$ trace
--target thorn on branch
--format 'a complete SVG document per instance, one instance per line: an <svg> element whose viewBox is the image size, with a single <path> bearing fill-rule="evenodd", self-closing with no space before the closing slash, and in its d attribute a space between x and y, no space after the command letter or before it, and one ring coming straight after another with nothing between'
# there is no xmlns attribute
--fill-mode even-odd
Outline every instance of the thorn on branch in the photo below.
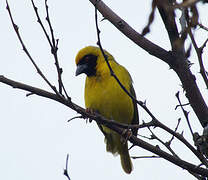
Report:
<svg viewBox="0 0 208 180"><path fill-rule="evenodd" d="M30 95L34 95L34 93L28 93L27 92L26 97L32 96Z"/></svg>
<svg viewBox="0 0 208 180"><path fill-rule="evenodd" d="M201 55L203 52L204 47L205 48L208 41L208 37L205 42L204 41L203 45L199 48L200 50Z"/></svg>
<svg viewBox="0 0 208 180"><path fill-rule="evenodd" d="M190 44L185 54L185 57L188 58L189 58L191 53L192 45Z"/></svg>
<svg viewBox="0 0 208 180"><path fill-rule="evenodd" d="M133 143L128 149L128 151L132 149L135 145Z"/></svg>
<svg viewBox="0 0 208 180"><path fill-rule="evenodd" d="M145 107L146 105L146 101L147 103L146 99L143 103L141 100L141 102Z"/></svg>
<svg viewBox="0 0 208 180"><path fill-rule="evenodd" d="M56 39L56 45L55 46L57 49L58 51L58 47L59 39Z"/></svg>
<svg viewBox="0 0 208 180"><path fill-rule="evenodd" d="M108 19L104 17L99 21L101 22L105 20L106 20Z"/></svg>
<svg viewBox="0 0 208 180"><path fill-rule="evenodd" d="M63 69L61 68L59 68L59 73L62 74L63 73Z"/></svg>

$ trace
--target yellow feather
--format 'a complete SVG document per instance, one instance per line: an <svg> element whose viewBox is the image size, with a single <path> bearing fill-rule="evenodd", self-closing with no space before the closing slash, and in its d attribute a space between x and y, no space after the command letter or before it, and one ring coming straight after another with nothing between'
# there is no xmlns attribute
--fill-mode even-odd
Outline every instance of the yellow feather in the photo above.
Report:
<svg viewBox="0 0 208 180"><path fill-rule="evenodd" d="M131 124L135 115L135 110L136 110L132 100L122 89L118 83L110 74L110 72L106 62L99 48L93 46L89 46L80 50L76 58L76 64L80 63L79 62L85 55L90 54L97 56L96 75L92 76L86 77L85 88L85 107L98 112L105 117L122 123ZM132 165L129 154L128 149L128 145L121 142L121 137L116 133L109 129L104 126L101 127L105 133L106 149L110 152L114 154L119 154L121 159L121 163L123 168L126 173L130 173L132 170ZM111 54L105 51L105 53L108 57L109 62L114 72L120 81L131 94L132 80L127 70L116 62ZM136 111L137 117L138 115Z"/></svg>

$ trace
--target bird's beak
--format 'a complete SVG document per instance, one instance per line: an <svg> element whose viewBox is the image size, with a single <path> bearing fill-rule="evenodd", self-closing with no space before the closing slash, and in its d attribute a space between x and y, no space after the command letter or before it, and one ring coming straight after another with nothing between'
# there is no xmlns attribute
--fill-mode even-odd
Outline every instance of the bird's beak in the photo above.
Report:
<svg viewBox="0 0 208 180"><path fill-rule="evenodd" d="M75 75L77 76L83 73L85 73L88 68L87 64L79 64L81 65L77 65L77 67Z"/></svg>

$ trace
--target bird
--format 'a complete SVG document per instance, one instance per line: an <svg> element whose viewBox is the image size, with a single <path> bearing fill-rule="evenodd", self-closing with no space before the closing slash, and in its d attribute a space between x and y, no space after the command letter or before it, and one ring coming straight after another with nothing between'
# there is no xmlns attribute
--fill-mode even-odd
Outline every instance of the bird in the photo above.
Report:
<svg viewBox="0 0 208 180"><path fill-rule="evenodd" d="M132 78L126 68L118 63L110 53L104 50L104 55L99 47L93 46L87 46L78 51L76 56L75 61L77 67L75 75L77 76L83 73L86 74L85 87L85 91L84 96L86 109L92 112L97 112L104 117L115 121L120 123L131 124L139 124L139 117L137 105L135 101L123 90L115 79L111 74L108 66L104 57L105 55L114 73L122 84L131 95L136 98L135 89L134 91ZM128 174L132 173L133 168L128 149L128 142L123 142L121 136L103 125L97 125L103 133L105 137L106 149L107 152L110 152L114 155L120 155L121 165L124 171ZM138 129L132 129L132 134L136 136Z"/></svg>

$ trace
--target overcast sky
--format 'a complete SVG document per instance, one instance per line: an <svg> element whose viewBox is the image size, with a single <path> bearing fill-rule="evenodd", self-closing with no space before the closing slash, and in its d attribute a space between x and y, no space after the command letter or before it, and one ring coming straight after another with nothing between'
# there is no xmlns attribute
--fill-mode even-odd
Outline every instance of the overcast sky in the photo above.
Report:
<svg viewBox="0 0 208 180"><path fill-rule="evenodd" d="M86 124L84 119L76 119L68 123L67 120L78 115L70 109L59 103L34 95L26 97L27 91L17 90L0 83L0 111L1 115L0 124L0 179L5 180L43 180L47 179L54 180L66 180L63 171L67 152L69 156L69 174L72 180L89 179L98 179L103 180L116 178L120 180L150 179L167 179L174 180L178 178L185 180L194 179L188 172L162 159L141 159L133 160L134 170L131 175L126 175L121 168L120 159L105 151L104 137L94 122ZM147 100L147 105L157 118L168 126L174 129L177 123L177 119L181 117L182 121L178 132L184 131L184 136L191 142L191 137L181 110L173 110L177 104L175 93L180 91L182 101L186 103L180 82L175 74L165 63L149 54L129 40L106 20L99 23L103 47L111 53L117 61L128 69L134 81L134 85L138 100ZM95 45L97 41L94 17L94 7L88 0L66 1L48 1L51 20L55 35L59 40L59 49L58 53L60 65L63 69L63 80L71 100L84 108L84 85L85 75L75 77L75 57L78 50L88 45ZM0 20L1 24L0 43L1 54L0 59L0 74L12 79L50 91L50 89L37 73L35 69L23 51L12 27L6 8L6 3L1 0L0 9ZM47 41L38 23L30 1L26 0L10 0L9 4L15 21L19 28L20 33L29 51L42 71L53 84L57 86L57 76L53 58ZM106 0L105 3L139 32L146 26L151 7L151 1L115 1ZM158 12L156 12L155 20L151 27L151 33L145 37L169 51L170 49L168 38ZM181 157L190 162L199 164L196 158L181 144L174 140L173 145L174 149ZM201 79L194 51L193 50L190 60L194 63L192 70L197 78L197 82L202 90L203 94L207 96L207 91ZM187 108L190 112L190 120L194 130L201 133L202 129L192 110ZM35 1L43 21L46 27L44 1ZM200 22L208 26L207 15L208 6L202 5ZM137 156L152 155L151 153L139 148L135 148L130 151L131 155ZM198 29L196 34L200 46L207 37L207 34ZM146 122L152 119L139 107L140 119ZM172 137L162 131L156 130L157 134L166 142ZM147 131L141 130L139 134L148 135ZM208 56L206 48L204 57ZM103 16L99 16L100 21ZM159 143L153 141L155 145Z"/></svg>

